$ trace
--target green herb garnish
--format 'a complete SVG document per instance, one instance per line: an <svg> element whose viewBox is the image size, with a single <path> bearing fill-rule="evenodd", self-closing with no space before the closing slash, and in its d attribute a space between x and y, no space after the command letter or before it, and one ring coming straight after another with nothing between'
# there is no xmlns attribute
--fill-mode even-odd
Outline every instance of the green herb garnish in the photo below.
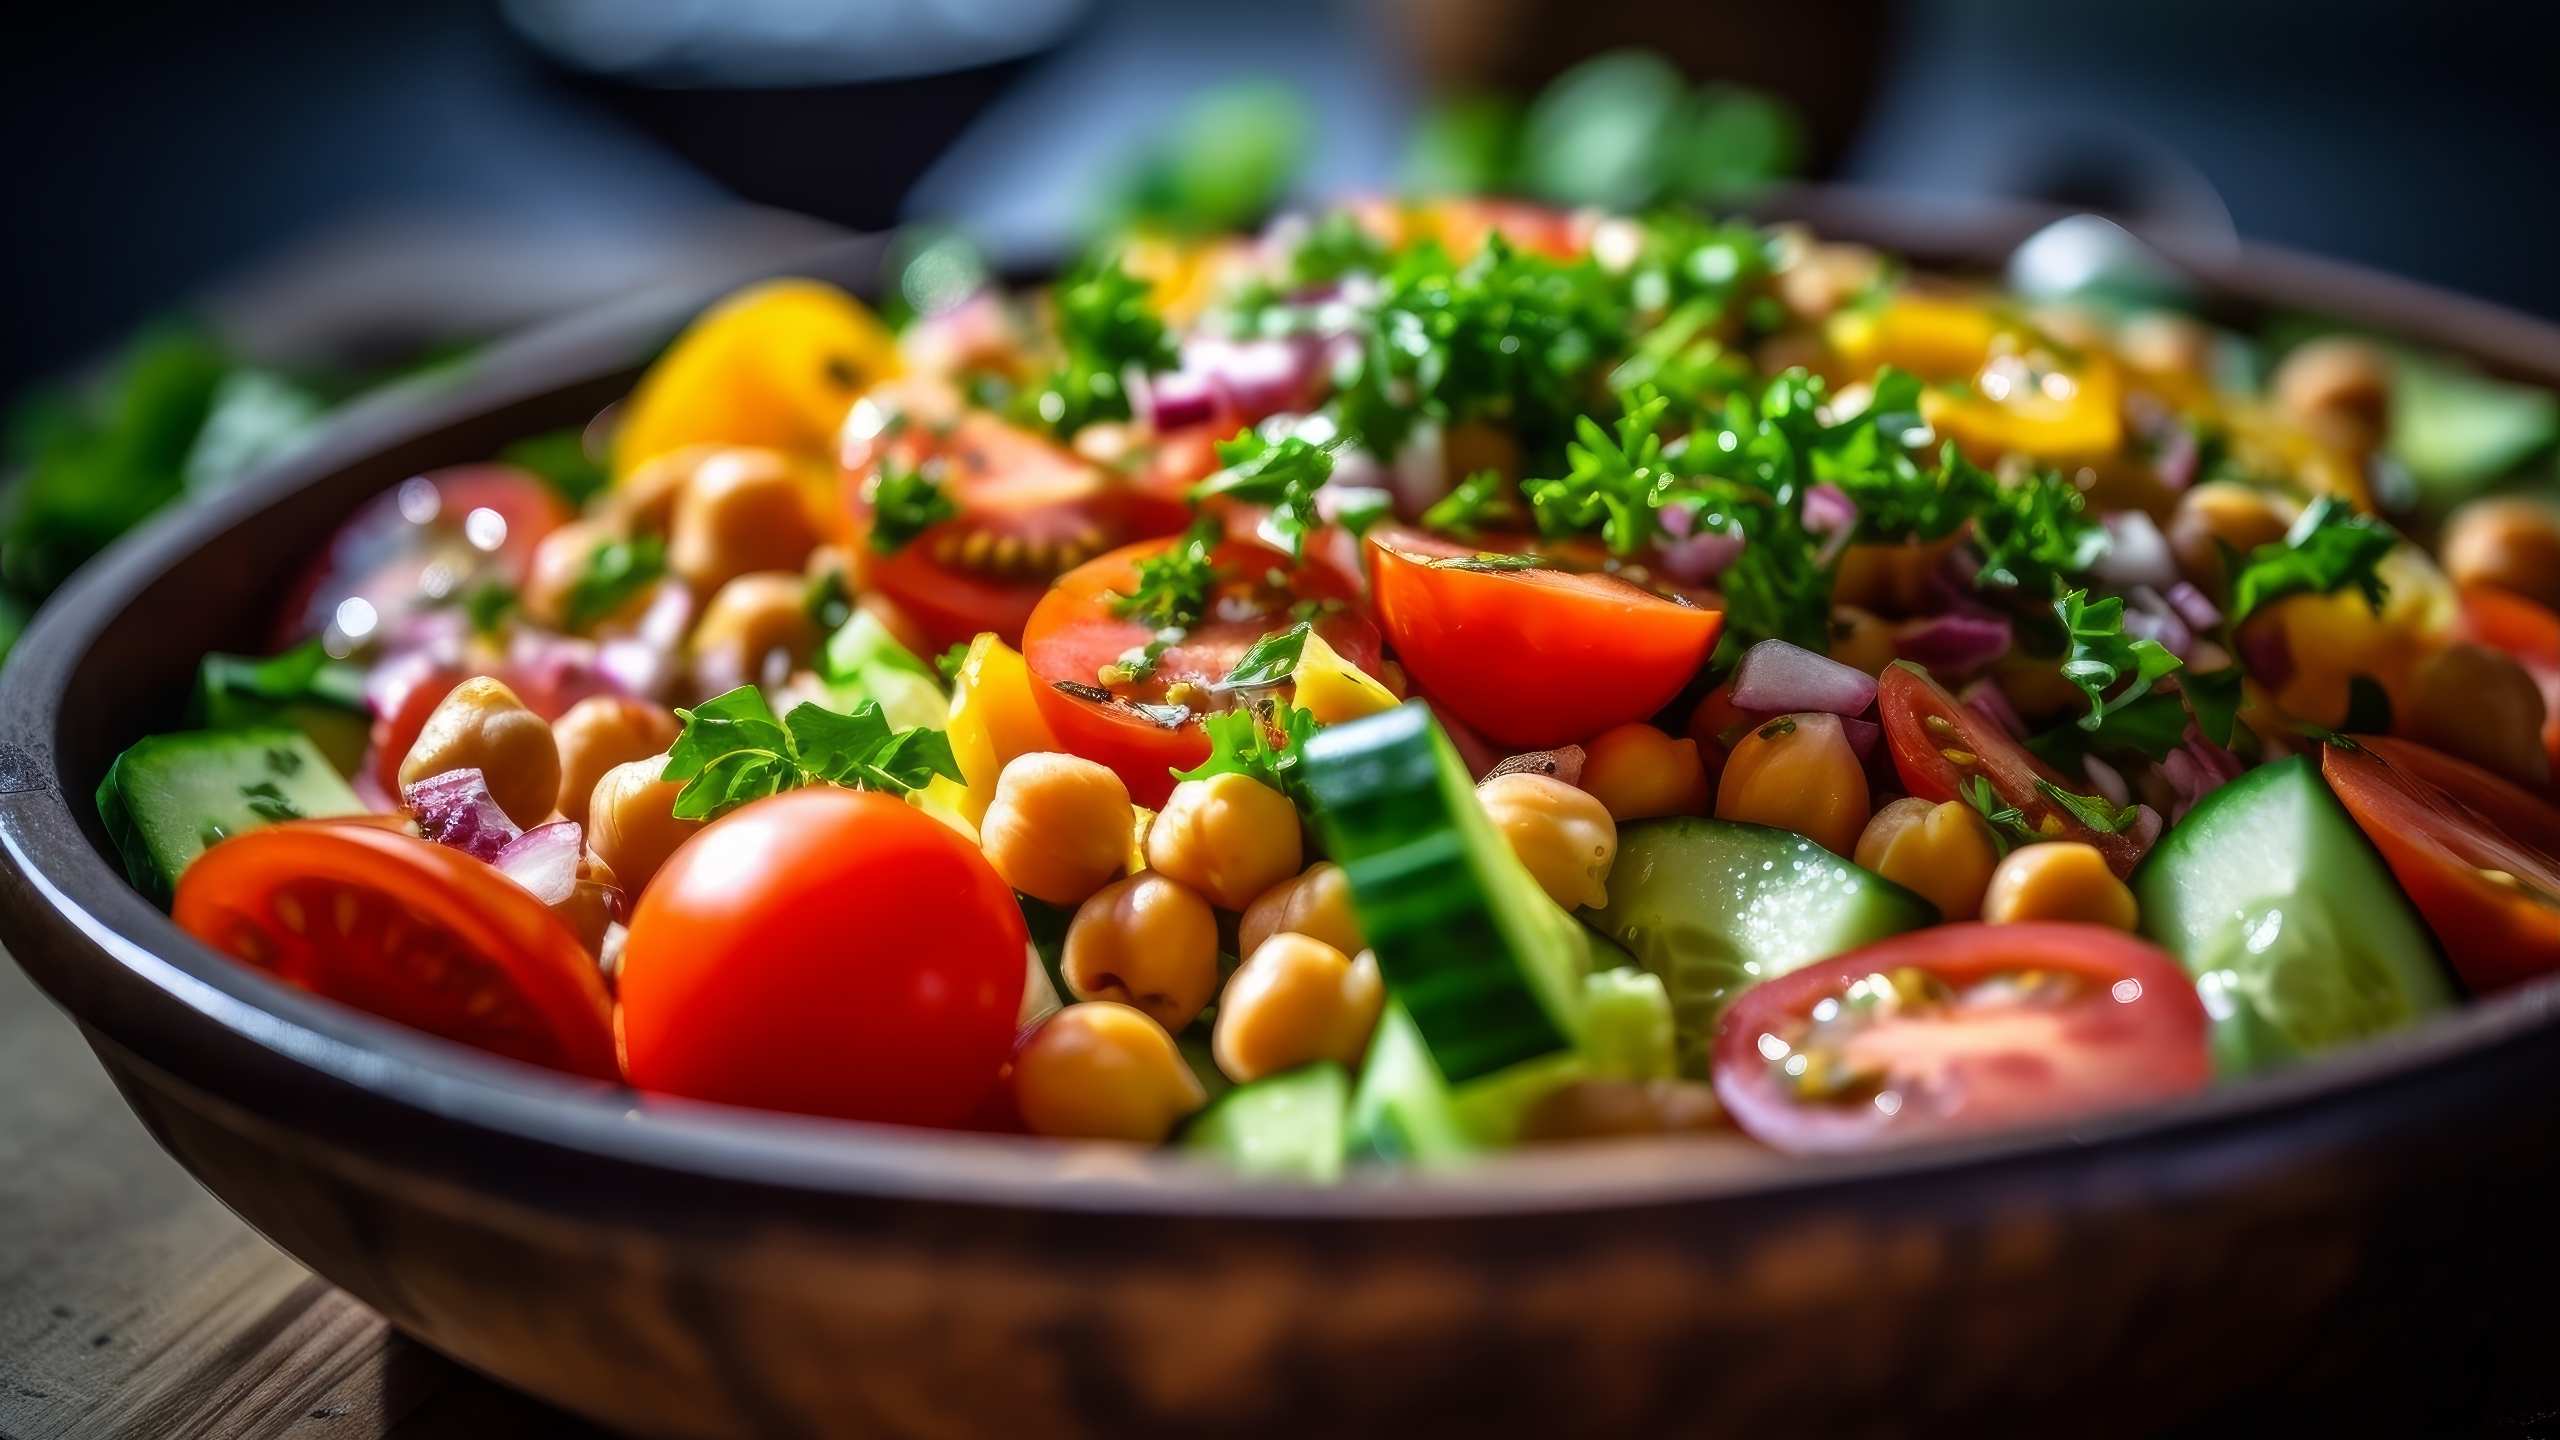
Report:
<svg viewBox="0 0 2560 1440"><path fill-rule="evenodd" d="M570 631L582 631L621 611L631 599L648 588L666 573L665 543L654 534L602 541L590 551L563 599L563 623Z"/></svg>
<svg viewBox="0 0 2560 1440"><path fill-rule="evenodd" d="M2323 495L2306 508L2281 540L2257 547L2234 569L2229 623L2236 627L2269 602L2294 594L2329 594L2352 587L2358 590L2377 614L2388 592L2377 567L2398 542L2392 529L2332 496Z"/></svg>
<svg viewBox="0 0 2560 1440"><path fill-rule="evenodd" d="M2017 845L2032 843L2039 839L2028 823L2023 810L2002 800L1984 775L1968 775L1959 786L1959 794L1988 824L1997 849L2003 856Z"/></svg>
<svg viewBox="0 0 2560 1440"><path fill-rule="evenodd" d="M1166 549L1136 561L1133 589L1114 600L1114 612L1155 629L1186 628L1201 622L1220 578L1211 555L1224 533L1215 521L1203 517Z"/></svg>
<svg viewBox="0 0 2560 1440"><path fill-rule="evenodd" d="M1202 722L1212 748L1209 757L1191 770L1173 772L1178 780L1197 780L1229 772L1248 775L1293 796L1297 768L1303 743L1313 735L1317 726L1311 714L1274 698L1236 709L1208 714Z"/></svg>
<svg viewBox="0 0 2560 1440"><path fill-rule="evenodd" d="M1213 687L1221 691L1274 686L1290 679L1303 655L1306 642L1312 631L1312 622L1302 621L1286 629L1264 635L1248 648L1225 677Z"/></svg>
<svg viewBox="0 0 2560 1440"><path fill-rule="evenodd" d="M892 458L885 458L867 485L873 515L867 542L876 553L893 555L932 526L955 517L959 509L941 482L936 464L912 468Z"/></svg>
<svg viewBox="0 0 2560 1440"><path fill-rule="evenodd" d="M2120 834L2135 822L2139 814L2139 806L2129 804L2120 808L2113 806L2101 797L2078 795L2039 777L2035 782L2039 792L2091 831L2108 834Z"/></svg>
<svg viewBox="0 0 2560 1440"><path fill-rule="evenodd" d="M2124 600L2119 596L2091 602L2085 590L2071 590L2054 603L2055 612L2063 626L2069 648L2060 672L2089 698L2092 712L2078 722L2082 730L2095 731L2105 724L2110 713L2147 695L2159 679L2182 667L2183 661L2153 640L2129 638L2124 631Z"/></svg>
<svg viewBox="0 0 2560 1440"><path fill-rule="evenodd" d="M1043 382L1025 391L1016 407L1064 438L1097 421L1129 419L1132 414L1122 379L1132 367L1149 374L1174 369L1179 357L1164 324L1152 306L1150 286L1108 257L1094 259L1065 278L1053 292L1054 324L1061 357L1058 367Z"/></svg>
<svg viewBox="0 0 2560 1440"><path fill-rule="evenodd" d="M1420 521L1430 531L1470 539L1485 529L1498 528L1517 519L1508 487L1498 470L1479 469L1463 479L1447 494L1425 509Z"/></svg>
<svg viewBox="0 0 2560 1440"><path fill-rule="evenodd" d="M546 482L563 500L580 509L610 486L610 474L588 453L584 428L570 427L527 437L501 448L498 460L528 470Z"/></svg>
<svg viewBox="0 0 2560 1440"><path fill-rule="evenodd" d="M1192 488L1194 501L1220 496L1269 508L1262 530L1294 558L1302 556L1306 537L1323 523L1316 509L1316 493L1333 474L1333 447L1293 435L1275 442L1248 428L1216 447L1222 469Z"/></svg>
<svg viewBox="0 0 2560 1440"><path fill-rule="evenodd" d="M686 782L671 808L678 819L711 819L762 797L817 783L902 794L922 787L936 775L962 780L945 734L928 728L891 729L877 702L865 701L846 714L804 702L778 722L759 688L741 686L691 709L677 710L684 728L669 752L663 778Z"/></svg>

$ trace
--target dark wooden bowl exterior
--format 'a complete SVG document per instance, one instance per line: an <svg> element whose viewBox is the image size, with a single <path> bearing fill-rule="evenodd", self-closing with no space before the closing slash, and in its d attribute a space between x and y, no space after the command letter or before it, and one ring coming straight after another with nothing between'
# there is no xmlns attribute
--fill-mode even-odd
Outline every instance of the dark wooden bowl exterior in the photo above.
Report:
<svg viewBox="0 0 2560 1440"><path fill-rule="evenodd" d="M659 1435L1887 1434L1946 1430L2141 1433L2189 1421L2410 1432L2541 1410L2557 1399L2549 1213L2560 1171L2560 990L2542 985L2296 1073L2062 1133L1808 1167L1671 1144L1501 1158L1465 1175L1364 1180L1332 1191L1250 1186L1167 1157L854 1127L635 1098L466 1052L287 990L186 940L103 859L88 794L115 751L171 714L201 651L250 645L291 570L360 499L426 467L481 458L510 438L591 415L702 296L658 296L500 349L459 379L364 407L308 452L199 509L158 522L91 568L36 624L0 683L0 940L81 1026L141 1120L173 1155L262 1233L432 1346L479 1370L618 1428ZM2560 332L2477 304L2293 256L2179 251L2231 303L2315 309L2474 354L2496 369L2560 387ZM1995 257L2041 216L1920 217L1862 197L1806 195L1787 203L1839 232L1942 262ZM876 272L877 247L858 243L799 268L860 284Z"/></svg>

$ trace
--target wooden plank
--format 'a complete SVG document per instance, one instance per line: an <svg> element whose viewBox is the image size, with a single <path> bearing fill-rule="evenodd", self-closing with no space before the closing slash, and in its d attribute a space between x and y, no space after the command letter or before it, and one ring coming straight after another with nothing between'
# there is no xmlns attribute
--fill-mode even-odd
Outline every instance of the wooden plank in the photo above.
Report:
<svg viewBox="0 0 2560 1440"><path fill-rule="evenodd" d="M517 1436L573 1437L595 1433L577 1421L514 1395L397 1335L374 1313L306 1271L244 1226L161 1152L134 1121L72 1027L11 964L0 958L0 1440L136 1436L250 1440L293 1437L507 1440Z"/></svg>

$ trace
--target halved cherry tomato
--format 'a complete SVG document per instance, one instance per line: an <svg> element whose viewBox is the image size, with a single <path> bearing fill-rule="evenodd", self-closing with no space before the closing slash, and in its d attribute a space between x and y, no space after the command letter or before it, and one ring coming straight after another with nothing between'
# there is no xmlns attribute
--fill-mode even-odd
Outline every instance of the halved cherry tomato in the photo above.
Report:
<svg viewBox="0 0 2560 1440"><path fill-rule="evenodd" d="M1190 518L1180 499L1094 464L1039 436L982 411L966 409L943 387L912 381L866 395L847 424L844 463L854 528L853 552L859 584L890 602L935 651L991 631L1017 645L1032 611L1055 577L1116 546L1179 531ZM875 488L884 462L938 477L957 513L884 554L871 543Z"/></svg>
<svg viewBox="0 0 2560 1440"><path fill-rule="evenodd" d="M1355 589L1325 565L1293 565L1284 552L1232 540L1214 547L1209 558L1219 578L1207 619L1161 650L1148 678L1104 685L1102 671L1155 639L1147 625L1120 613L1118 601L1137 589L1140 562L1181 542L1160 540L1124 547L1065 574L1041 601L1026 628L1023 648L1043 713L1064 748L1114 768L1139 804L1158 805L1174 786L1170 771L1197 765L1209 752L1199 713L1232 703L1206 687L1224 679L1255 640L1296 623L1295 609L1306 602L1335 602L1316 618L1316 629L1341 656L1373 675L1380 667L1381 646L1376 628L1349 606Z"/></svg>
<svg viewBox="0 0 2560 1440"><path fill-rule="evenodd" d="M2128 834L2099 831L2084 824L2050 798L2039 781L2070 792L2074 787L1993 723L1958 700L1924 672L1905 663L1887 665L1879 677L1878 708L1895 768L1911 795L1938 802L1962 799L1961 788L1971 775L1985 778L2000 801L2021 811L2028 828L2045 839L2084 841L2098 850L2119 877L2129 875L2145 852Z"/></svg>
<svg viewBox="0 0 2560 1440"><path fill-rule="evenodd" d="M1711 1073L1718 1097L1743 1130L1778 1149L1802 1154L1852 1151L2076 1116L2171 1098L2203 1088L2211 1074L2206 1014L2189 979L2171 955L2107 926L2053 923L1967 924L1913 931L1780 976L1742 993L1720 1021Z"/></svg>
<svg viewBox="0 0 2560 1440"><path fill-rule="evenodd" d="M529 891L489 865L453 849L363 821L297 821L246 832L212 846L180 876L172 912L178 925L215 948L304 989L402 1024L514 1059L602 1079L618 1077L607 995L596 963L562 921Z"/></svg>
<svg viewBox="0 0 2560 1440"><path fill-rule="evenodd" d="M1025 978L1026 926L1014 895L970 841L913 806L881 794L819 787L759 800L711 823L676 850L643 892L631 922L620 975L619 1033L630 1080L645 1089L746 1106L889 1123L951 1127L970 1117L994 1088L1012 1047Z"/></svg>
<svg viewBox="0 0 2560 1440"><path fill-rule="evenodd" d="M1369 539L1375 608L1394 651L1422 693L1498 743L1523 750L1583 741L1617 724L1647 718L1676 695L1707 659L1722 628L1723 614L1662 596L1609 574L1580 573L1543 561L1525 567L1479 562L1471 552L1403 530L1373 531Z"/></svg>
<svg viewBox="0 0 2560 1440"><path fill-rule="evenodd" d="M2459 977L2475 992L2488 992L2560 970L2560 810L2481 768L2407 740L2359 736L2351 748L2332 744L2322 751L2322 773L2439 939Z"/></svg>
<svg viewBox="0 0 2560 1440"><path fill-rule="evenodd" d="M2528 671L2541 690L2547 706L2543 737L2556 772L2560 774L2560 616L2533 600L2495 586L2475 585L2461 592L2464 628L2472 639L2508 653Z"/></svg>
<svg viewBox="0 0 2560 1440"><path fill-rule="evenodd" d="M440 469L411 479L366 504L338 529L278 615L278 647L294 644L329 627L346 601L359 598L372 608L364 631L348 638L359 642L392 631L402 619L424 606L448 602L483 581L520 585L538 542L572 517L568 505L538 476L512 465L487 464Z"/></svg>

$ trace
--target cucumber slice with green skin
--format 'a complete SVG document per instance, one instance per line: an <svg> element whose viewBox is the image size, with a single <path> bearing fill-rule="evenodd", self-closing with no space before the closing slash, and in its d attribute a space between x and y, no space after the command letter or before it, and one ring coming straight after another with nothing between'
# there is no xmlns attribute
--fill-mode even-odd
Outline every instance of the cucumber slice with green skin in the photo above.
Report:
<svg viewBox="0 0 2560 1440"><path fill-rule="evenodd" d="M1582 1050L1591 1078L1624 1081L1672 1079L1676 1072L1676 1020L1668 992L1660 977L1639 967L1598 971L1586 979L1586 1022Z"/></svg>
<svg viewBox="0 0 2560 1440"><path fill-rule="evenodd" d="M121 754L102 781L96 796L101 818L135 886L165 906L181 873L205 849L222 838L283 820L361 814L365 808L308 737L297 730L271 727L260 729L184 732L147 737Z"/></svg>
<svg viewBox="0 0 2560 1440"><path fill-rule="evenodd" d="M2389 1030L2454 1003L2454 990L2429 934L2370 844L2330 793L2309 756L2259 768L2213 792L2162 838L2132 878L2145 934L2178 956L2193 977L2212 1023L2216 1067L2226 1076L2249 1073Z"/></svg>
<svg viewBox="0 0 2560 1440"><path fill-rule="evenodd" d="M1367 1053L1351 1104L1349 1151L1355 1158L1427 1166L1461 1160L1476 1150L1456 1110L1449 1085L1434 1062L1412 1020L1400 1004L1391 1000L1386 1006Z"/></svg>
<svg viewBox="0 0 2560 1440"><path fill-rule="evenodd" d="M1329 853L1344 869L1358 918L1392 996L1401 1002L1442 1075L1455 1084L1570 1047L1579 1033L1582 977L1591 949L1580 928L1539 889L1481 810L1470 774L1424 706L1412 704L1323 730L1306 743L1300 769L1310 806Z"/></svg>
<svg viewBox="0 0 2560 1440"><path fill-rule="evenodd" d="M1584 917L1590 925L1622 945L1663 982L1674 1014L1681 1073L1702 1078L1717 1021L1726 1005L1750 985L1891 935L1937 922L1938 912L1929 901L1789 831L1690 816L1626 825L1608 884L1608 904Z"/></svg>
<svg viewBox="0 0 2560 1440"><path fill-rule="evenodd" d="M1217 1156L1247 1175L1328 1183L1340 1179L1347 1152L1351 1081L1340 1065L1320 1062L1233 1088L1209 1106L1189 1127L1182 1141L1186 1149Z"/></svg>

